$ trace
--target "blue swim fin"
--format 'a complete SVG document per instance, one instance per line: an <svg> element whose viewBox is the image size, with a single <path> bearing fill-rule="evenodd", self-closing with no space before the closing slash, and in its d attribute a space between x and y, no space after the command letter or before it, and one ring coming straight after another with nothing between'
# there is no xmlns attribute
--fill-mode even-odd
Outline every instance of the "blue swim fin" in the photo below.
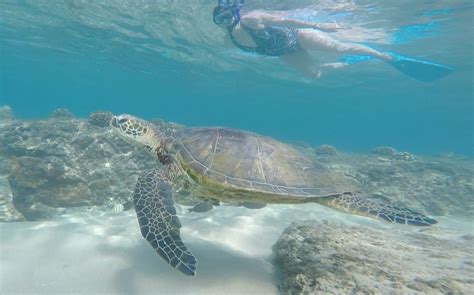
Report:
<svg viewBox="0 0 474 295"><path fill-rule="evenodd" d="M386 52L395 59L389 63L402 73L415 79L421 81L425 82L429 82L437 80L442 78L450 74L450 73L455 70L451 67L435 63L428 61L420 60L408 57L403 56L392 52ZM340 57L339 61L351 65L362 62L368 61L374 59L373 57L364 55L344 55Z"/></svg>
<svg viewBox="0 0 474 295"><path fill-rule="evenodd" d="M444 77L450 74L454 69L448 66L443 65L435 63L428 61L420 60L408 57L402 56L398 54L391 52L386 52L393 57L394 60L389 63L401 72L408 76L420 81L427 82L435 81Z"/></svg>

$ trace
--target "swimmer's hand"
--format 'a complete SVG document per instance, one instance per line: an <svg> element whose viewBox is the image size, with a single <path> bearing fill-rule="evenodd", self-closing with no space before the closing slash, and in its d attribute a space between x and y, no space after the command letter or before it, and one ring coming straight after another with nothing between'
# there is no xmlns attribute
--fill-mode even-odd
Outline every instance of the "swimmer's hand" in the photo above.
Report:
<svg viewBox="0 0 474 295"><path fill-rule="evenodd" d="M325 32L335 32L341 29L343 29L343 25L342 27L339 23L314 23L312 27L314 29L316 29Z"/></svg>

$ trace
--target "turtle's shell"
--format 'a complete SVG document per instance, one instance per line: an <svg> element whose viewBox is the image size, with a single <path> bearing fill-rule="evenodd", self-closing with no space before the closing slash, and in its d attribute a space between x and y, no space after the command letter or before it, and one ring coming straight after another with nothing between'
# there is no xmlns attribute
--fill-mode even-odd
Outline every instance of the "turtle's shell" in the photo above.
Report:
<svg viewBox="0 0 474 295"><path fill-rule="evenodd" d="M326 167L311 160L289 145L277 141L268 137L240 130L224 128L186 128L179 133L171 148L177 153L178 160L190 175L205 181L205 182L241 190L297 197L320 197L354 191L356 188L353 183L341 175L329 171Z"/></svg>

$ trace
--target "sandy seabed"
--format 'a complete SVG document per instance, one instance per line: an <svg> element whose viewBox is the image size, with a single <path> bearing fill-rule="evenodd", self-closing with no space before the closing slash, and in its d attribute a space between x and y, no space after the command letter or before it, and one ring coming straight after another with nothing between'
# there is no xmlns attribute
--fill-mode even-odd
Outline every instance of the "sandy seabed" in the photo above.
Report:
<svg viewBox="0 0 474 295"><path fill-rule="evenodd" d="M223 290L228 294L278 294L278 276L272 263L272 246L286 227L293 221L309 219L328 220L349 225L363 225L368 227L387 230L399 226L337 212L317 205L272 205L255 211L240 207L220 206L206 213L186 213L187 207L177 206L183 225L182 236L198 260L198 273L196 277L187 277L169 267L141 237L136 219L133 211L106 214L94 213L69 215L55 221L11 223L0 224L1 241L0 248L0 294L56 294L60 293L93 294L222 294ZM439 225L456 234L474 234L474 230L468 223L443 218ZM420 229L409 227L406 231L416 231Z"/></svg>

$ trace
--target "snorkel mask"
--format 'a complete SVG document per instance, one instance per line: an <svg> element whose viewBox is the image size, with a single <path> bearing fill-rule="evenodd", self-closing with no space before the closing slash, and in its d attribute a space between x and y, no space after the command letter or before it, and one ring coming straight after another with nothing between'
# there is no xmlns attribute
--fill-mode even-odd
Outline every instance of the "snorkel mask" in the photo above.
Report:
<svg viewBox="0 0 474 295"><path fill-rule="evenodd" d="M235 26L240 20L240 11L244 3L244 0L218 0L218 5L214 8L213 15L213 20L215 24L219 25L224 24L228 27Z"/></svg>

